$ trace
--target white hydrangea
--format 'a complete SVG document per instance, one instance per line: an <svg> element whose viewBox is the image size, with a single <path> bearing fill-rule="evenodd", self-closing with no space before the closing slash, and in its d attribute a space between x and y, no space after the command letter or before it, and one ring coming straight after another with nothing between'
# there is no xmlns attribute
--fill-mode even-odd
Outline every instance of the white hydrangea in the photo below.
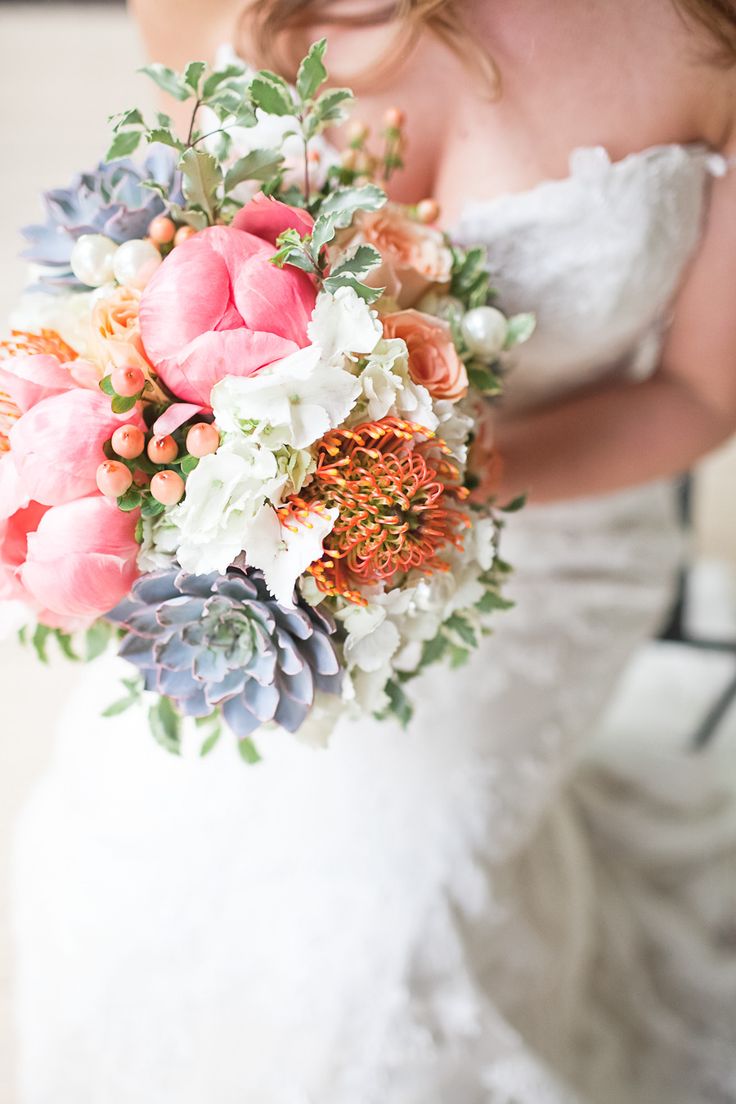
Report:
<svg viewBox="0 0 736 1104"><path fill-rule="evenodd" d="M181 538L180 528L172 518L171 511L164 511L155 518L141 517L142 540L137 559L138 566L142 572L146 573L170 567L175 559Z"/></svg>
<svg viewBox="0 0 736 1104"><path fill-rule="evenodd" d="M248 448L235 449L226 445L212 455L204 457L188 478L185 499L169 516L181 532L177 558L185 571L200 574L216 571L223 572L244 548L248 526L267 499L278 502L287 477L279 470L275 456L266 449Z"/></svg>
<svg viewBox="0 0 736 1104"><path fill-rule="evenodd" d="M457 404L447 400L437 400L434 404L434 411L438 419L437 434L448 446L454 459L461 465L465 465L468 453L468 439L474 425L474 420L460 409Z"/></svg>
<svg viewBox="0 0 736 1104"><path fill-rule="evenodd" d="M295 449L307 448L332 428L339 426L347 417L360 393L360 385L355 377L343 368L325 363L318 346L308 346L250 377L226 377L212 389L212 404L218 428L225 433L244 434L267 449L278 450L285 446Z"/></svg>
<svg viewBox="0 0 736 1104"><path fill-rule="evenodd" d="M318 295L314 311L308 326L308 335L312 343L321 349L323 359L331 363L340 362L343 357L353 354L365 355L372 352L382 336L382 325L376 311L370 309L366 302L351 287L341 287L334 294L322 293Z"/></svg>
<svg viewBox="0 0 736 1104"><path fill-rule="evenodd" d="M413 382L409 374L407 346L403 339L381 339L370 354L359 376L361 395L355 408L351 423L363 420L377 420L389 415L393 415L415 423L433 432L437 429L438 419L434 410L432 398L426 388Z"/></svg>
<svg viewBox="0 0 736 1104"><path fill-rule="evenodd" d="M248 564L262 570L268 589L281 605L292 608L294 590L297 580L310 564L322 556L324 539L331 530L338 514L337 510L312 511L306 518L290 517L287 524L282 524L275 510L265 503L248 522L244 536L244 547Z"/></svg>

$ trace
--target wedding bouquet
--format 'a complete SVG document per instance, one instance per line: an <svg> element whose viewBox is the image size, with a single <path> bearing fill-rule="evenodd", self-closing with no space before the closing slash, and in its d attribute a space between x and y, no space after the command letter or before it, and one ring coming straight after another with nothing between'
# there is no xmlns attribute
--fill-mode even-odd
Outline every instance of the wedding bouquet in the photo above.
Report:
<svg viewBox="0 0 736 1104"><path fill-rule="evenodd" d="M259 757L251 735L271 723L313 739L350 708L407 721L411 708L404 685L432 662L462 663L486 628L487 614L507 605L500 586L507 568L497 555L500 515L489 502L472 503L472 451L484 452L486 397L499 393L502 354L532 331L529 315L508 319L492 305L483 251L455 249L435 224L439 213L432 199L408 207L389 202L382 185L402 160L401 112L388 112L380 152L371 150L367 128L353 123L342 156L326 140L325 131L343 122L352 93L325 85L324 40L303 59L294 88L269 71L251 73L239 61L211 71L197 61L180 74L158 64L145 70L162 89L193 107L188 135L180 140L166 114L147 123L137 108L112 118L113 139L104 164L46 196L47 222L25 230L37 283L24 298L0 356L0 599L21 603L34 622L21 631L43 655L53 636L67 655L93 658L113 639L135 670L112 714L148 693L153 733L173 751L179 746L181 717L196 717L209 751L226 721L247 760ZM149 148L144 161L129 160L140 145Z"/></svg>

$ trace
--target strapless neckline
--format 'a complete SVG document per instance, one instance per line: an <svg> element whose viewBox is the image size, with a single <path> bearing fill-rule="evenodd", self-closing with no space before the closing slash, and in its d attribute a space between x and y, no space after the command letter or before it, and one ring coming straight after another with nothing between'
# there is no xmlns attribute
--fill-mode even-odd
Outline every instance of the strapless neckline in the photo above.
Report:
<svg viewBox="0 0 736 1104"><path fill-rule="evenodd" d="M460 229L467 218L478 218L514 203L523 203L528 200L533 200L550 192L564 190L580 178L599 179L606 176L614 177L639 166L670 157L679 153L702 162L704 171L714 176L723 176L735 159L729 159L702 141L693 141L688 143L676 142L654 144L613 159L603 144L575 146L568 155L568 172L561 176L545 178L527 188L505 191L493 197L467 200L463 205L450 233Z"/></svg>

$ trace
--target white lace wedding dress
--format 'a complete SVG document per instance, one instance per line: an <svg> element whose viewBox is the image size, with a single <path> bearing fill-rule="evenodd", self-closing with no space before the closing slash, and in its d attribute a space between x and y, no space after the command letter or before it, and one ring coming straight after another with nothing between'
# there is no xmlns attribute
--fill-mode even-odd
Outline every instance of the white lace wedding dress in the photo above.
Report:
<svg viewBox="0 0 736 1104"><path fill-rule="evenodd" d="M503 553L516 567L512 590L517 603L466 669L431 673L414 688L420 705L410 731L369 723L341 727L327 752L276 735L262 741L266 761L250 769L223 745L206 761L169 759L150 739L142 716L97 719L116 692L114 663L98 664L62 722L57 754L20 824L16 883L23 1104L572 1104L734 1104L736 1097L736 812L722 786L728 770L712 757L657 748L644 730L610 748L596 738L596 720L628 656L665 615L681 550L672 487L661 483L595 500L525 510L508 524ZM534 405L613 373L651 371L673 292L700 237L710 171L726 167L699 146L666 145L611 163L601 148L576 151L569 178L467 208L456 237L487 244L504 305L538 312L538 329L509 381L509 403Z"/></svg>

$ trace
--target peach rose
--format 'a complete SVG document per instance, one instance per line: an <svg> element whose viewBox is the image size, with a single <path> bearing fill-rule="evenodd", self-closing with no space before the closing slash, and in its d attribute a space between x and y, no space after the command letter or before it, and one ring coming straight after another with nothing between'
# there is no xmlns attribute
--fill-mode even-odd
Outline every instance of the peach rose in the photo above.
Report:
<svg viewBox="0 0 736 1104"><path fill-rule="evenodd" d="M148 375L151 367L144 350L139 325L140 291L120 285L106 298L98 301L93 311L92 322L95 350L108 371L114 367L138 366Z"/></svg>
<svg viewBox="0 0 736 1104"><path fill-rule="evenodd" d="M369 274L367 282L376 287L385 286L387 295L396 301L400 308L411 307L433 286L446 285L451 278L452 254L441 232L410 217L407 209L395 204L388 204L377 212L362 212L356 217L353 234L349 236L349 245L366 242L375 246L382 255L383 263Z"/></svg>
<svg viewBox="0 0 736 1104"><path fill-rule="evenodd" d="M399 338L405 340L409 355L409 372L413 381L425 387L434 399L456 402L467 393L468 379L466 369L455 348L450 326L447 322L413 309L409 309L387 315L383 318L384 336L388 338Z"/></svg>

